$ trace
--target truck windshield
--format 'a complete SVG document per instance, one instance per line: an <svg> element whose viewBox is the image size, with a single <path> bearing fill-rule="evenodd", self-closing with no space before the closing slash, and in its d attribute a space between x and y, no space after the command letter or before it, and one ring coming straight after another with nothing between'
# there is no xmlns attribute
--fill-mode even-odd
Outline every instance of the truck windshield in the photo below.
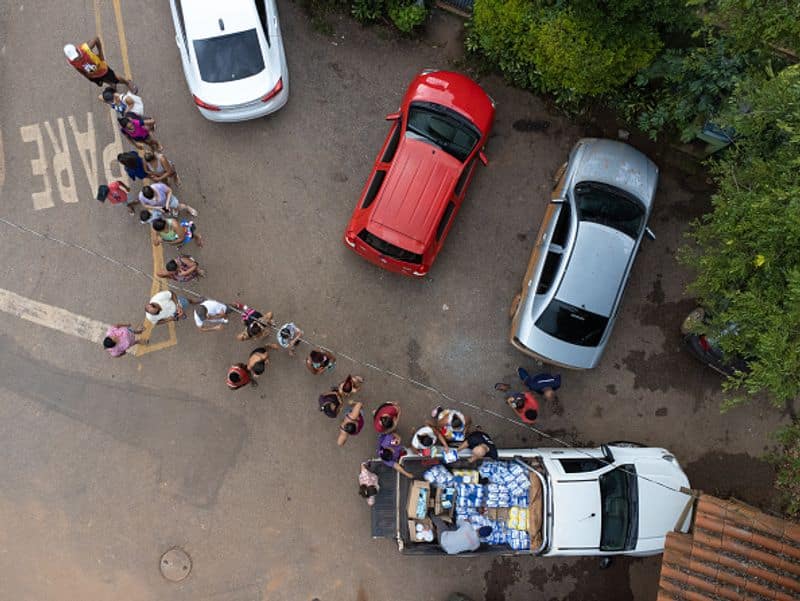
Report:
<svg viewBox="0 0 800 601"><path fill-rule="evenodd" d="M614 470L602 475L599 479L602 507L602 520L600 550L605 551L623 551L635 548L638 535L638 490L635 466L631 464L626 464Z"/></svg>

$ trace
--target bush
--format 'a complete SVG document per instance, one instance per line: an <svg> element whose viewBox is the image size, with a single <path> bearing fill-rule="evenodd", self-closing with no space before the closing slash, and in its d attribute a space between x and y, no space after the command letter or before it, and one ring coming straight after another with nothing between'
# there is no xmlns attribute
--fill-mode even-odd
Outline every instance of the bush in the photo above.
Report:
<svg viewBox="0 0 800 601"><path fill-rule="evenodd" d="M361 23L368 23L376 21L384 14L385 6L383 0L354 0L351 6L351 13L354 18Z"/></svg>
<svg viewBox="0 0 800 601"><path fill-rule="evenodd" d="M698 271L691 288L712 311L711 333L717 335L735 323L735 330L719 339L724 352L750 358L751 371L726 381L725 388L736 393L727 405L743 401L742 393L749 395L767 392L779 407L800 395L800 179L797 175L800 163L800 64L786 68L777 75L749 79L741 83L720 117L721 125L733 128L737 134L736 142L723 157L710 165L719 190L712 198L713 212L694 224L690 233L694 246L682 249L681 258Z"/></svg>
<svg viewBox="0 0 800 601"><path fill-rule="evenodd" d="M601 22L606 17L599 12L579 18L573 11L568 9L559 12L544 20L536 33L536 42L532 58L538 68L544 89L548 91L569 90L578 95L597 96L622 85L638 71L649 64L661 48L661 42L656 32L646 28L621 33L614 28L604 28Z"/></svg>
<svg viewBox="0 0 800 601"><path fill-rule="evenodd" d="M388 11L388 15L396 27L404 34L409 34L426 20L428 14L428 10L424 4L418 4L414 1L408 2L404 0L394 0L389 2Z"/></svg>
<svg viewBox="0 0 800 601"><path fill-rule="evenodd" d="M582 97L595 97L619 87L652 61L663 45L659 31L683 30L689 20L685 11L676 11L682 0L659 0L653 3L642 0L610 0L601 4L590 0L578 0L571 2L549 2L542 0L475 0L474 13L468 28L467 49L482 55L495 65L512 83L528 89L553 93L557 98L573 101Z"/></svg>
<svg viewBox="0 0 800 601"><path fill-rule="evenodd" d="M772 458L777 468L776 485L784 498L786 513L795 518L800 517L800 422L796 421L784 428L777 433L777 437L782 446L781 452Z"/></svg>

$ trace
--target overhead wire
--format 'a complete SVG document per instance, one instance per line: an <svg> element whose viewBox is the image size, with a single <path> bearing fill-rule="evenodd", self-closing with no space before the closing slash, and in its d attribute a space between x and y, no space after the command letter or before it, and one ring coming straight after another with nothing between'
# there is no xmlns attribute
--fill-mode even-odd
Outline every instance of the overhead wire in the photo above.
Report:
<svg viewBox="0 0 800 601"><path fill-rule="evenodd" d="M359 359L350 354L314 342L302 336L299 341L308 346L329 351L338 357L342 357L353 363L384 374L432 393L448 401L491 416L520 428L528 430L543 438L609 466L615 465L604 456L598 457L588 451L532 425L511 418L495 411L450 395L438 388L367 361ZM197 298L207 298L194 290L183 287L171 281L165 281L134 266L77 243L67 241L0 217L0 223L33 236L84 252L132 272L150 281L166 285L170 289L183 292ZM650 477L628 469L624 466L616 466L620 471L668 490L689 497L694 501L700 498L699 492L692 489L676 488ZM251 318L250 320L277 333L281 328L267 321ZM740 511L712 497L706 496L706 500L728 510ZM768 531L773 530L769 526L757 520L751 515L740 512L755 523L759 523ZM232 305L228 305L232 311L240 315L244 315L243 311Z"/></svg>

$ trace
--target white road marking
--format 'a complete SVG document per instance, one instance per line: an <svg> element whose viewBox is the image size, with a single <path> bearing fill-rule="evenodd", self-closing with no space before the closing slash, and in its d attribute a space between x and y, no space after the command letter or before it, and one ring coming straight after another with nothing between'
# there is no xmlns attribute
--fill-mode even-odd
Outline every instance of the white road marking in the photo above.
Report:
<svg viewBox="0 0 800 601"><path fill-rule="evenodd" d="M54 203L52 197L52 189L48 172L49 167L45 153L43 136L40 123L24 126L20 128L20 134L23 141L27 143L35 142L37 147L37 158L31 160L31 165L33 176L42 176L44 181L44 190L40 192L33 192L32 197L34 210L38 210L53 207Z"/></svg>
<svg viewBox="0 0 800 601"><path fill-rule="evenodd" d="M98 344L104 339L108 325L93 319L76 314L61 308L36 301L19 295L7 290L0 288L0 310L25 320Z"/></svg>

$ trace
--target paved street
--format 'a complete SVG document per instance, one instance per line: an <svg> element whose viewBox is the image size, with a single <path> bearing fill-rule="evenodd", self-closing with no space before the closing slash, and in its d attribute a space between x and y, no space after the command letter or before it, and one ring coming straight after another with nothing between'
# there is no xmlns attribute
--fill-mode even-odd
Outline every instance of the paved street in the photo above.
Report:
<svg viewBox="0 0 800 601"><path fill-rule="evenodd" d="M317 411L316 396L351 371L366 377L362 397L370 408L391 399L403 404L401 434L408 435L441 399L407 381L340 357L334 375L311 377L299 358L277 353L259 389L226 390L224 372L258 345L235 341L238 323L221 332L201 334L189 321L156 328L143 354L110 360L92 330L105 323L140 322L152 288L150 280L116 262L0 224L0 523L0 599L156 601L356 600L439 601L455 589L485 601L541 599L653 599L659 559L621 560L602 573L593 559L405 558L391 541L371 540L368 507L357 494L358 465L375 451L370 426L341 449L336 447L337 426ZM447 67L460 53L453 17L435 15L428 42L400 41L380 28L363 29L348 18L332 17L333 35L316 32L298 3L278 2L291 80L290 103L269 119L230 125L212 124L198 115L183 78L167 2L72 1L0 5L0 218L80 246L149 273L162 257L150 247L147 230L121 208L94 201L97 185L120 174L114 157L124 148L94 85L81 78L64 60L62 45L102 34L107 58L119 74L127 61L168 156L174 160L184 182L177 195L201 212L196 221L207 246L193 252L209 275L190 286L203 295L275 312L277 322L296 321L311 341L489 409L505 409L492 384L512 380L517 365L535 366L508 345L508 304L519 288L554 174L577 139L600 131L576 126L538 100L489 75L479 81L499 104L487 167L479 170L431 276L417 282L377 270L344 247L340 237L388 127L382 117L395 110L410 79L424 67ZM703 177L677 171L649 145L643 148L663 167L652 225L658 240L642 245L611 342L597 370L565 374L559 404L542 409L541 429L580 445L625 439L669 448L678 457L696 488L768 505L772 473L761 460L783 415L756 403L719 415L719 378L681 350L678 327L694 303L683 294L689 274L673 260L688 222L708 207ZM504 447L553 446L534 432L475 411L472 417ZM190 577L177 585L159 573L159 556L174 545L184 548L194 560Z"/></svg>

